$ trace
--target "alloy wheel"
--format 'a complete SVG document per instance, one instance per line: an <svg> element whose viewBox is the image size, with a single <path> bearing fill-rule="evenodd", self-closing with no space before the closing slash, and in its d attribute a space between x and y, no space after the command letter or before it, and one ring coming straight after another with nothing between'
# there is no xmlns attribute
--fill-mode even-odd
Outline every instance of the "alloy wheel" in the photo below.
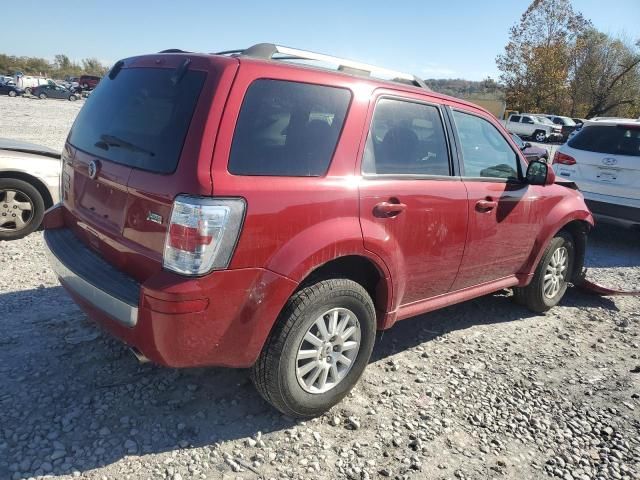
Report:
<svg viewBox="0 0 640 480"><path fill-rule="evenodd" d="M23 229L30 223L34 215L34 206L32 201L28 195L18 190L10 189L0 190L0 231L14 231Z"/></svg>
<svg viewBox="0 0 640 480"><path fill-rule="evenodd" d="M548 298L553 298L558 294L564 283L569 260L568 252L565 247L561 247L555 250L546 268L543 286L544 295Z"/></svg>
<svg viewBox="0 0 640 480"><path fill-rule="evenodd" d="M298 349L296 357L296 377L301 388L307 392L315 394L324 393L335 387L344 379L351 369L356 359L361 344L361 329L359 321L353 312L344 308L334 308L319 316L307 331Z"/></svg>

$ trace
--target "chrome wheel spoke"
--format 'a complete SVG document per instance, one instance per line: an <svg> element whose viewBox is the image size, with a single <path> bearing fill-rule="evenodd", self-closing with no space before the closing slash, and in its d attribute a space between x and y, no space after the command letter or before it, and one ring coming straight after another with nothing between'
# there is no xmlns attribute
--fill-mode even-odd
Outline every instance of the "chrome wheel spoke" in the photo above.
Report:
<svg viewBox="0 0 640 480"><path fill-rule="evenodd" d="M318 388L320 389L324 389L326 385L329 372L330 369L329 365L325 365L322 369L318 381Z"/></svg>
<svg viewBox="0 0 640 480"><path fill-rule="evenodd" d="M334 336L337 332L338 320L339 316L339 312L340 311L336 310L330 315L329 328L329 334Z"/></svg>
<svg viewBox="0 0 640 480"><path fill-rule="evenodd" d="M311 387L313 386L320 375L323 369L317 362L314 370L313 370L311 374L305 381L307 385L307 386Z"/></svg>
<svg viewBox="0 0 640 480"><path fill-rule="evenodd" d="M303 366L299 368L298 372L301 377L305 376L314 369L319 367L319 362L317 361L312 361L307 363Z"/></svg>
<svg viewBox="0 0 640 480"><path fill-rule="evenodd" d="M5 197L3 201L8 204L9 204L13 203L16 193L15 191L11 190L7 190L5 193Z"/></svg>
<svg viewBox="0 0 640 480"><path fill-rule="evenodd" d="M354 326L352 326L343 331L341 335L341 336L344 342L345 341L350 338L355 333L356 329L356 327Z"/></svg>
<svg viewBox="0 0 640 480"><path fill-rule="evenodd" d="M350 359L344 355L340 355L337 360L338 362L343 364L347 366L348 367L350 366L352 362L351 359Z"/></svg>
<svg viewBox="0 0 640 480"><path fill-rule="evenodd" d="M328 340L330 336L326 326L324 317L321 317L316 320L315 324L317 327L319 332L322 339L323 340Z"/></svg>
<svg viewBox="0 0 640 480"><path fill-rule="evenodd" d="M304 340L310 343L315 346L319 347L323 345L323 344L322 340L317 337L312 333L310 332L311 331L307 332L304 338Z"/></svg>
<svg viewBox="0 0 640 480"><path fill-rule="evenodd" d="M32 209L32 207L30 203L28 202L15 202L14 200L13 205L14 206L16 206L18 210L25 211L31 211Z"/></svg>
<svg viewBox="0 0 640 480"><path fill-rule="evenodd" d="M299 359L297 360L302 360L316 358L319 356L319 350L299 350L297 358Z"/></svg>
<svg viewBox="0 0 640 480"><path fill-rule="evenodd" d="M344 342L342 346L342 350L343 352L351 350L359 347L359 343L354 341L346 341L348 342Z"/></svg>

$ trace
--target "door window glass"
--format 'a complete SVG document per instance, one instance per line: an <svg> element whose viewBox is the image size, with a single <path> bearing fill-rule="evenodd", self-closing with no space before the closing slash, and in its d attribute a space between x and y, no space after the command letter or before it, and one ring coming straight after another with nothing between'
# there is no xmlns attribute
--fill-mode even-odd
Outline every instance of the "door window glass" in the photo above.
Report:
<svg viewBox="0 0 640 480"><path fill-rule="evenodd" d="M518 157L507 141L491 123L480 117L460 112L454 111L454 117L462 149L465 177L485 177L515 180L519 178L518 171Z"/></svg>
<svg viewBox="0 0 640 480"><path fill-rule="evenodd" d="M450 164L444 130L439 111L436 107L408 101L384 98L377 102L363 160L363 172L369 174L391 174L436 175L446 176L450 174Z"/></svg>

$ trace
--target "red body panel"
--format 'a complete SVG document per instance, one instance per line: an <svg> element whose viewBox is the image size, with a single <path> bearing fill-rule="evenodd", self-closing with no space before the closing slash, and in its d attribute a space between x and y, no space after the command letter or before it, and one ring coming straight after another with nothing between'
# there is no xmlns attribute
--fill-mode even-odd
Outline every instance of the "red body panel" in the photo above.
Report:
<svg viewBox="0 0 640 480"><path fill-rule="evenodd" d="M70 227L80 239L110 263L141 283L138 323L132 328L125 327L75 296L76 300L94 320L157 363L178 367L201 365L250 366L256 359L283 306L299 284L314 270L330 261L349 255L362 256L375 266L381 277L376 298L380 328L388 328L397 320L511 286L526 284L551 237L568 222L578 220L592 223L591 216L578 192L558 185L543 187L465 181L455 176L439 180L375 179L360 176L360 162L376 96L385 93L473 111L484 116L504 132L488 113L472 105L409 86L390 87L388 83L277 62L190 54L191 68L209 72L185 141L177 171L168 175L150 173L102 161L98 181L91 180L86 173L92 157L69 146L70 158L64 170L71 179L71 188L61 207L48 211L45 228ZM351 91L351 104L328 172L322 177L254 177L233 175L226 169L236 123L247 87L259 77L343 87ZM182 276L162 270L162 255L173 199L179 194L245 198L247 206L244 223L229 268L198 278ZM187 54L141 56L127 61L126 68L177 67ZM398 217L384 218L372 214L376 204L390 200L405 203L408 208ZM489 197L497 201L496 209L479 213L475 202ZM164 218L162 224L146 221L150 210Z"/></svg>

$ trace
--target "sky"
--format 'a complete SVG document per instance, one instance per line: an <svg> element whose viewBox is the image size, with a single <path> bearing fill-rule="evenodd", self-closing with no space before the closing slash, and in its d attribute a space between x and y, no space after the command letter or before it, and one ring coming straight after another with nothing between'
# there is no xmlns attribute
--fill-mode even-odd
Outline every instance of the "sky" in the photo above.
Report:
<svg viewBox="0 0 640 480"><path fill-rule="evenodd" d="M255 43L270 42L356 60L414 74L424 78L461 78L473 80L499 76L494 59L502 51L508 40L508 31L526 9L531 0L438 0L389 1L333 0L261 1L257 2L204 0L114 0L49 2L28 0L4 3L2 10L2 39L0 54L36 56L52 59L56 53L64 53L74 60L94 56L109 65L121 58L175 48L198 52L210 52L245 48ZM640 39L640 0L573 0L573 5L604 32Z"/></svg>

